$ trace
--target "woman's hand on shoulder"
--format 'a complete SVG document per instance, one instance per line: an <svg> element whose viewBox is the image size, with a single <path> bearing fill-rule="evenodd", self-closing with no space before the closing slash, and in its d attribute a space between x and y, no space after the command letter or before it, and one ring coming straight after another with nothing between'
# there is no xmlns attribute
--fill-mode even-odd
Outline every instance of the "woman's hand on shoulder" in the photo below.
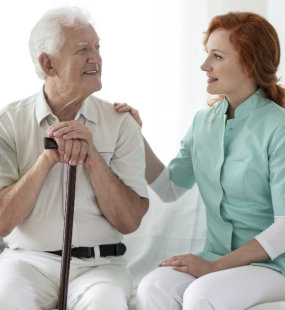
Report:
<svg viewBox="0 0 285 310"><path fill-rule="evenodd" d="M129 104L123 103L114 103L114 109L118 112L120 113L125 112L129 112L139 125L141 128L142 126L142 121L139 114L138 110L135 109L128 105Z"/></svg>

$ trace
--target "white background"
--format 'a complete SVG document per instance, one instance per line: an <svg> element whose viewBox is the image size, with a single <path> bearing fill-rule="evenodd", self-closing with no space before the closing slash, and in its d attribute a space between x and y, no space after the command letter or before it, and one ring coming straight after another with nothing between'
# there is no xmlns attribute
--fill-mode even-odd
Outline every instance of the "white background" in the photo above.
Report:
<svg viewBox="0 0 285 310"><path fill-rule="evenodd" d="M144 123L143 133L165 164L176 154L181 139L190 125L195 112L204 106L207 98L206 90L206 76L199 68L205 56L202 46L202 34L213 15L229 12L229 10L245 10L257 12L268 18L278 31L282 48L285 41L284 0L175 0L82 0L76 1L44 0L10 0L2 3L0 13L0 30L1 46L0 50L1 68L1 90L0 109L11 102L28 96L38 91L42 84L35 73L28 49L29 34L33 26L46 10L57 6L68 5L79 6L88 10L94 18L96 29L101 39L101 51L103 59L103 89L95 95L110 101L126 102L139 109ZM284 75L285 69L283 50L279 75Z"/></svg>
<svg viewBox="0 0 285 310"><path fill-rule="evenodd" d="M253 11L266 17L278 31L281 43L281 49L285 47L285 0L82 0L76 1L44 0L5 0L1 2L0 17L0 30L1 46L0 50L1 68L0 82L1 88L0 108L15 100L28 96L38 91L42 84L36 75L29 55L28 46L29 35L32 27L45 11L55 6L68 5L80 6L88 10L94 18L97 32L101 38L101 52L103 59L103 90L95 94L103 99L128 103L139 109L144 122L143 133L161 159L166 163L177 153L181 139L190 125L195 112L206 104L206 76L199 68L205 56L202 46L202 34L213 15L226 13L230 10L240 10ZM125 236L124 241L129 247L125 256L136 287L142 276L157 266L159 262L174 255L200 251L205 237L205 214L199 194L196 187L178 201L166 205L150 190L150 208L138 230L132 234ZM284 51L283 50L279 75L285 75Z"/></svg>

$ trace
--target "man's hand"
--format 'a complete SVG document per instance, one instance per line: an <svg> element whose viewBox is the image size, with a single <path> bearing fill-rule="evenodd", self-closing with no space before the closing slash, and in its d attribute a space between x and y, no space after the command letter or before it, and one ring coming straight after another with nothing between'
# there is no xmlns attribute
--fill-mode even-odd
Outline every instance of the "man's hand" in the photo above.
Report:
<svg viewBox="0 0 285 310"><path fill-rule="evenodd" d="M196 278L198 278L206 274L217 271L216 269L215 262L206 260L205 259L195 255L189 254L185 254L187 255L183 255L175 256L166 260L158 265L160 267L164 267L168 266L173 267L174 270L182 272L188 273Z"/></svg>
<svg viewBox="0 0 285 310"><path fill-rule="evenodd" d="M46 133L48 137L55 139L58 145L58 151L59 161L70 162L71 165L83 164L84 163L88 164L92 162L92 158L96 151L93 144L92 135L91 131L85 125L78 121L73 120L71 121L66 121L58 123L49 127Z"/></svg>

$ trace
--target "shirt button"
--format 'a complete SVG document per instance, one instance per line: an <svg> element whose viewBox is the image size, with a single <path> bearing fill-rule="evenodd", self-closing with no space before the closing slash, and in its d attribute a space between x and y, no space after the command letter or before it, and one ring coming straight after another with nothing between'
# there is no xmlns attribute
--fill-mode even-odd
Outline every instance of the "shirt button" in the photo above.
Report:
<svg viewBox="0 0 285 310"><path fill-rule="evenodd" d="M233 130L231 129L233 128L229 128L229 131Z"/></svg>

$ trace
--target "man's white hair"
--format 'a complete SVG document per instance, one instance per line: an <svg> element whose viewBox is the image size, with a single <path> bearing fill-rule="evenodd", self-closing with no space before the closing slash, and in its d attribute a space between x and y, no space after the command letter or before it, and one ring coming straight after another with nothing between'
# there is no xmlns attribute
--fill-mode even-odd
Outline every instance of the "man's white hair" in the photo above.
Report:
<svg viewBox="0 0 285 310"><path fill-rule="evenodd" d="M31 32L29 43L30 54L34 63L36 72L40 79L45 79L46 76L41 67L38 60L40 55L44 53L55 56L59 55L60 50L65 40L64 32L63 31L63 27L75 27L86 26L89 24L93 24L89 14L81 9L76 7L61 7L63 8L58 8L47 11L41 19L37 23L34 27Z"/></svg>

